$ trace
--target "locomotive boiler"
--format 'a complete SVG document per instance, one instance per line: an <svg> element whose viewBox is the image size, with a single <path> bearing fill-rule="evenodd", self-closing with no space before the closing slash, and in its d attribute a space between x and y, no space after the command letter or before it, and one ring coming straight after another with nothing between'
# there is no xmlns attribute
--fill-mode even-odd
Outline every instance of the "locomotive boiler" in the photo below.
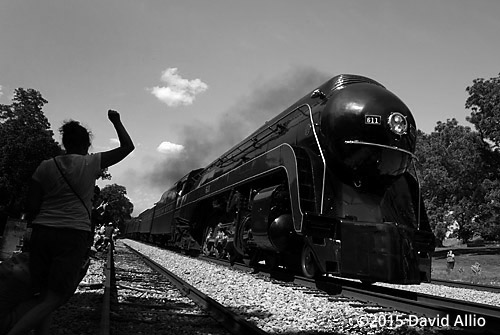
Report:
<svg viewBox="0 0 500 335"><path fill-rule="evenodd" d="M160 201L127 226L126 234L167 246L171 245L194 251L256 263L263 262L269 267L283 267L311 278L327 274L358 279L364 282L382 282L412 284L430 280L431 254L434 249L434 239L423 204L415 167L416 122L408 107L396 96L375 80L356 75L338 75L315 89L269 121L206 167L191 171L163 194Z"/></svg>

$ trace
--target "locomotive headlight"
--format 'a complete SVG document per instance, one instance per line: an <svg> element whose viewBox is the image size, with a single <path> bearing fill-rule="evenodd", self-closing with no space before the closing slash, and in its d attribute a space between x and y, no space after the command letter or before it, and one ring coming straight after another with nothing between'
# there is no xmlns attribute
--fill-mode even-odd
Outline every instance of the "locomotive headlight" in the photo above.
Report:
<svg viewBox="0 0 500 335"><path fill-rule="evenodd" d="M393 132L398 135L402 135L406 134L408 126L406 118L404 115L398 112L394 112L389 116L388 121L389 126L392 132Z"/></svg>

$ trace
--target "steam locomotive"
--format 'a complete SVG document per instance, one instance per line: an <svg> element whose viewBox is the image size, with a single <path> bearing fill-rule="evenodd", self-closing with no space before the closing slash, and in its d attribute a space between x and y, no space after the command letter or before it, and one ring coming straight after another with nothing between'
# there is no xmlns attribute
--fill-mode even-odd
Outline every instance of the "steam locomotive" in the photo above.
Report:
<svg viewBox="0 0 500 335"><path fill-rule="evenodd" d="M192 252L243 260L249 263L263 263L270 268L278 267L300 272L311 279L326 274L358 279L364 282L382 282L412 284L430 280L431 254L434 249L434 237L424 208L415 166L416 123L409 109L400 99L375 80L355 75L339 75L327 81L266 123L249 136L204 168L191 171L164 193L159 201L127 224L124 232L126 236L165 246L175 246Z"/></svg>

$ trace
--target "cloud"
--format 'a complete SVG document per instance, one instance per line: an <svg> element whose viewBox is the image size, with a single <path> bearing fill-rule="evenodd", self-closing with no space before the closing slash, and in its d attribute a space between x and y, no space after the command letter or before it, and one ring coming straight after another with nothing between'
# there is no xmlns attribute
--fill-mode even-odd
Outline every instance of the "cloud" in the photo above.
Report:
<svg viewBox="0 0 500 335"><path fill-rule="evenodd" d="M177 73L179 69L175 68L168 68L162 73L161 80L167 86L161 86L163 87L156 86L151 89L151 93L164 103L171 107L175 107L181 105L190 105L195 101L195 96L207 90L208 89L208 85L199 79L188 80L183 78Z"/></svg>
<svg viewBox="0 0 500 335"><path fill-rule="evenodd" d="M2 89L2 85L0 85L0 97L4 96L3 95Z"/></svg>
<svg viewBox="0 0 500 335"><path fill-rule="evenodd" d="M159 152L166 154L173 155L177 154L183 151L185 146L165 141L158 146L156 150Z"/></svg>

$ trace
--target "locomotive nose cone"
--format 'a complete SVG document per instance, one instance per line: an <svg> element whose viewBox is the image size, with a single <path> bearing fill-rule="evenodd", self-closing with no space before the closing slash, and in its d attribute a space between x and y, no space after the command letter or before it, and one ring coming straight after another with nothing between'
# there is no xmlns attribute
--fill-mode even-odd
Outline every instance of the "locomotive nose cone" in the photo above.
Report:
<svg viewBox="0 0 500 335"><path fill-rule="evenodd" d="M357 176L365 176L364 178L380 177L386 175L394 176L403 173L408 166L415 148L416 131L414 119L407 106L395 95L383 87L368 83L357 83L345 87L332 94L322 115L321 122L321 129L332 156L332 165L340 165L345 177L356 184L360 184Z"/></svg>
<svg viewBox="0 0 500 335"><path fill-rule="evenodd" d="M397 146L410 151L414 151L415 139L415 122L411 113L406 105L395 95L383 87L366 83L360 83L347 86L334 94L328 102L328 106L322 116L322 132L327 136L329 143L336 147L348 140L354 140L370 142L392 146ZM405 143L401 144L402 136L405 136Z"/></svg>

